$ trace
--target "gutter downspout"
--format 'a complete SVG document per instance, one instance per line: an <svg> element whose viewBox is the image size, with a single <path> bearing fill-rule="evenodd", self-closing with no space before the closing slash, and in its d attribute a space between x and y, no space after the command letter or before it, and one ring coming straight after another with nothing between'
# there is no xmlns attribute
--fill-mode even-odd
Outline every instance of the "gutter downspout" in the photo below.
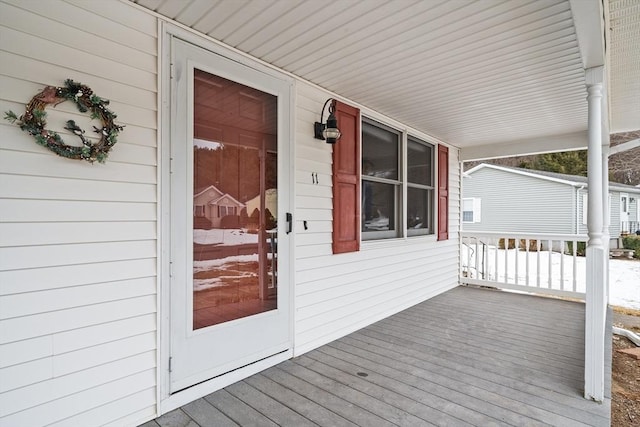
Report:
<svg viewBox="0 0 640 427"><path fill-rule="evenodd" d="M576 188L576 209L575 234L580 234L579 232L580 216L580 210L578 209L580 201L579 198L580 193L579 192L585 188L585 185L580 186L582 187ZM583 212L585 208L586 210L586 206L583 206Z"/></svg>
<svg viewBox="0 0 640 427"><path fill-rule="evenodd" d="M640 346L640 336L631 331L621 328L615 327L615 325L612 329L614 334L617 335L625 336L637 346Z"/></svg>

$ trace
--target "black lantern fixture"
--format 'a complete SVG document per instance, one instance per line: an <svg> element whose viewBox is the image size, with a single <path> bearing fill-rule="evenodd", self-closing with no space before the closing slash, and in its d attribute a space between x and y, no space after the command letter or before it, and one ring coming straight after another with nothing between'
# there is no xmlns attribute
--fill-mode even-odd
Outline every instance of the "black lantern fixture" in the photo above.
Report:
<svg viewBox="0 0 640 427"><path fill-rule="evenodd" d="M315 122L314 125L315 138L323 140L330 144L335 144L337 140L342 136L338 126L337 120L335 116L335 99L329 98L325 103L322 110L320 122ZM329 111L329 115L326 124L323 123L323 115L326 108L330 102Z"/></svg>

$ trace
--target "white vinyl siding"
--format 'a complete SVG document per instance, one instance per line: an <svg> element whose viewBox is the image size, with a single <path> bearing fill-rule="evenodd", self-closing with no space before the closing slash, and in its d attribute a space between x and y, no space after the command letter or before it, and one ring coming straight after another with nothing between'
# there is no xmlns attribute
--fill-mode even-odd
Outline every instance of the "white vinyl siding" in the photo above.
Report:
<svg viewBox="0 0 640 427"><path fill-rule="evenodd" d="M152 16L121 2L102 3L81 1L28 1L8 0L0 3L0 109L22 115L27 102L47 85L62 86L68 77L92 88L96 95L111 100L108 108L118 115L116 123L126 125L105 165L81 161L64 159L35 143L32 137L6 121L0 122L0 306L0 425L14 426L115 424L132 426L153 416L156 411L156 255L156 213L157 21ZM49 126L72 118L88 128L89 116L78 112L71 102L46 109ZM73 144L71 135L63 133L65 141Z"/></svg>
<svg viewBox="0 0 640 427"><path fill-rule="evenodd" d="M296 225L295 248L296 260L295 307L295 353L300 354L438 294L457 285L458 251L459 194L458 151L450 149L450 240L437 242L434 235L363 243L361 251L346 254L332 255L331 240L332 221L331 162L331 145L313 139L313 122L318 120L323 103L330 95L298 81L296 101ZM318 173L318 184L313 184L312 175ZM305 231L304 220L308 224Z"/></svg>
<svg viewBox="0 0 640 427"><path fill-rule="evenodd" d="M0 121L0 359L0 425L14 426L65 425L136 425L156 416L159 395L157 379L165 376L157 370L158 343L157 138L157 19L125 2L89 2L85 0L45 1L0 0L0 108L22 114L25 103L47 85L62 86L68 77L87 85L98 95L111 101L109 108L118 115L116 122L126 126L105 165L60 158L37 144L16 126ZM458 245L460 180L457 149L449 149L449 240L438 242L434 235L367 243L359 253L332 255L332 146L313 138L312 128L329 93L296 81L294 136L295 206L295 282L290 284L295 295L294 351L298 355L457 286L459 249ZM87 116L76 111L74 105L67 102L47 109L50 124L71 118L89 124ZM371 111L370 115L431 143L437 142Z"/></svg>
<svg viewBox="0 0 640 427"><path fill-rule="evenodd" d="M573 205L576 189L570 185L511 172L486 167L475 171L470 175L465 176L463 187L463 198L478 198L482 200L482 223L463 223L463 230L468 231L522 232L527 233L573 233L575 229L576 215Z"/></svg>

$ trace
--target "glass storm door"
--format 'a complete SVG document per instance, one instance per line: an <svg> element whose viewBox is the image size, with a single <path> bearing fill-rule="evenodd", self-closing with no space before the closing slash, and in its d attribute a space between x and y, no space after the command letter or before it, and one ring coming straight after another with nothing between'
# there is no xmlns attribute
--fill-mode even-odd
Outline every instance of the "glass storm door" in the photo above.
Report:
<svg viewBox="0 0 640 427"><path fill-rule="evenodd" d="M171 292L171 391L174 392L287 350L290 338L288 296L286 270L278 268L279 261L288 254L284 220L287 207L282 201L286 199L288 180L279 175L278 141L287 141L284 117L288 117L289 86L286 82L184 42L174 40L172 103L173 124L171 146L172 159L171 186L171 257L172 269Z"/></svg>

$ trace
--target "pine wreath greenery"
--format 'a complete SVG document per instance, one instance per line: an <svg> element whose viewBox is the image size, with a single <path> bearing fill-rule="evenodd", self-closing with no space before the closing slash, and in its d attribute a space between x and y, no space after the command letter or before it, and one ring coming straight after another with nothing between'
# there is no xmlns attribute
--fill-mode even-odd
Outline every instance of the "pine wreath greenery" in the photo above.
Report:
<svg viewBox="0 0 640 427"><path fill-rule="evenodd" d="M96 161L104 163L110 151L117 141L118 134L123 130L124 126L115 124L114 120L117 116L106 107L110 101L98 97L88 86L66 79L64 87L55 87L49 86L33 97L26 107L25 113L19 117L12 111L5 112L5 119L18 125L20 129L27 132L34 137L36 142L65 158L86 160L92 163ZM46 128L46 115L45 108L49 105L55 105L68 100L74 102L81 113L90 112L91 119L98 119L103 123L101 128L94 126L94 131L100 135L100 140L95 144L85 136L85 130L81 129L73 120L67 120L65 128L80 138L82 146L66 145L59 134Z"/></svg>

